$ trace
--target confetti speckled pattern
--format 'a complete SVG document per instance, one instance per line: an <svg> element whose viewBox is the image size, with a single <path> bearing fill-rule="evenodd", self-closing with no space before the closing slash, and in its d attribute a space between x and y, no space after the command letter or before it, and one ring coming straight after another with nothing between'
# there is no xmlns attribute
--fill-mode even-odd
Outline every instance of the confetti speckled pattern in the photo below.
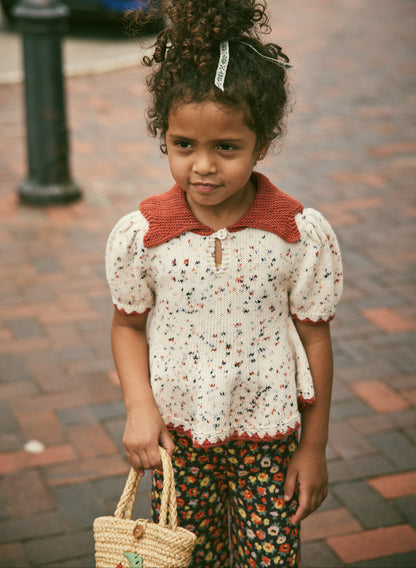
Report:
<svg viewBox="0 0 416 568"><path fill-rule="evenodd" d="M272 439L283 437L298 428L300 423L299 404L311 404L314 400L314 387L306 355L293 322L293 317L313 324L332 319L342 291L342 264L337 240L330 226L320 213L312 209L305 209L294 216L300 235L296 242L288 242L275 233L255 227L263 220L261 211L250 217L250 226L234 232L226 229L202 235L190 230L149 249L142 243L150 225L141 212L136 211L122 218L111 233L107 248L107 275L115 306L127 313L141 313L151 309L148 337L152 389L163 418L170 427L189 433L196 446L213 445L237 438ZM222 265L215 265L215 242L218 238L222 246ZM271 207L274 202L273 191L265 205ZM196 226L190 217L191 230ZM273 226L273 219L268 219L269 226Z"/></svg>

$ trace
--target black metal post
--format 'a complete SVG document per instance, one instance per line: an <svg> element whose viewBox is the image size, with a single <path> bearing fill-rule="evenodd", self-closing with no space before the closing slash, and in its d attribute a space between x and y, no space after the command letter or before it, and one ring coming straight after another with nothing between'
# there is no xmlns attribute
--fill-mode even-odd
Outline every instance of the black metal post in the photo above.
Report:
<svg viewBox="0 0 416 568"><path fill-rule="evenodd" d="M58 1L50 0L23 0L17 6L14 13L22 34L24 63L28 166L28 178L19 185L19 195L22 202L38 205L43 205L73 201L81 196L80 188L71 180L69 164L69 148L66 118L64 80L62 68L61 36L67 28L69 9Z"/></svg>

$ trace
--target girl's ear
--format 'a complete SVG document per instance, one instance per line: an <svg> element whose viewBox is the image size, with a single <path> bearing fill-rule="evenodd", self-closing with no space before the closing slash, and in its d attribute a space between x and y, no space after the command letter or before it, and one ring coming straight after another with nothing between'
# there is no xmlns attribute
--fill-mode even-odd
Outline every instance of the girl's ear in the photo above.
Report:
<svg viewBox="0 0 416 568"><path fill-rule="evenodd" d="M258 161L262 161L266 156L270 145L270 143L263 145L262 146L258 148L256 162Z"/></svg>

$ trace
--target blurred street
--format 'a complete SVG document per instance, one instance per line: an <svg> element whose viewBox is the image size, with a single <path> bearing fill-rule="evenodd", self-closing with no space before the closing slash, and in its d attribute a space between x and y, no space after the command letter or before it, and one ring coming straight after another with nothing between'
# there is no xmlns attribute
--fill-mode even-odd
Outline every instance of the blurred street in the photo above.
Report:
<svg viewBox="0 0 416 568"><path fill-rule="evenodd" d="M323 506L303 523L302 568L395 568L416 566L416 228L416 118L416 3L412 0L321 0L269 1L273 31L270 38L283 46L295 68L291 71L293 112L288 117L288 134L260 167L285 192L325 214L338 234L344 259L345 293L332 326L336 369L328 457L331 492ZM25 123L19 40L15 32L0 27L0 568L93 568L93 518L113 513L129 470L121 443L125 417L122 396L110 349L111 301L104 275L104 253L107 236L116 221L146 197L172 187L166 158L159 151L158 142L148 138L144 122L146 69L138 64L140 47L135 40L105 35L72 34L65 44L67 107L71 147L71 173L83 192L83 199L70 205L40 208L19 205L16 188L26 175ZM149 476L140 487L134 517L149 517Z"/></svg>
<svg viewBox="0 0 416 568"><path fill-rule="evenodd" d="M69 31L63 45L66 76L76 76L106 72L135 65L139 62L139 55L151 42L151 35L143 38L144 46L136 39L128 36L122 22L117 23L99 22L92 24L89 21L85 22L78 18L75 22L70 22ZM16 26L9 27L0 8L0 84L12 84L23 80L23 68L21 38Z"/></svg>

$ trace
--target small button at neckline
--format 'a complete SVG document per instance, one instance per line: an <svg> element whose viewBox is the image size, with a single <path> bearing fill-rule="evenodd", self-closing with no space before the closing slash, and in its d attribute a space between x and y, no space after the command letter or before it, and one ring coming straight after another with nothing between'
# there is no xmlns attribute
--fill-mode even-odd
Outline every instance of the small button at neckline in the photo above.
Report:
<svg viewBox="0 0 416 568"><path fill-rule="evenodd" d="M225 229L221 229L214 234L214 236L220 240L224 240L227 238L227 234L228 234L226 229L224 228Z"/></svg>

